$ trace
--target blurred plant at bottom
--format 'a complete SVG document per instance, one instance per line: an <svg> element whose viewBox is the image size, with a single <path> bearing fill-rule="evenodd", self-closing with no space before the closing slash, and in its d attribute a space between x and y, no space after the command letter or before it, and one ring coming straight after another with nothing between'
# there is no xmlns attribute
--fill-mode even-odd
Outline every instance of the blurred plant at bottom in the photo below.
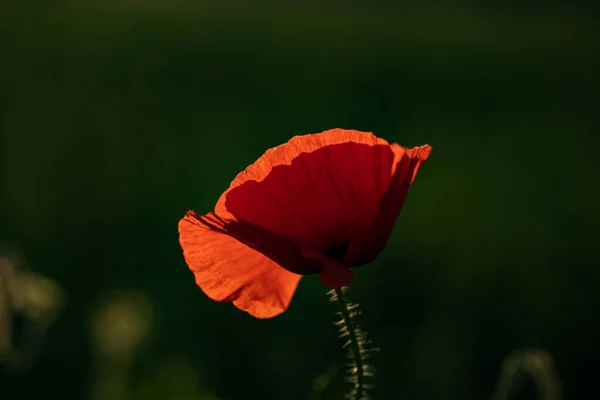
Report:
<svg viewBox="0 0 600 400"><path fill-rule="evenodd" d="M49 278L33 272L28 268L20 251L3 244L0 248L0 365L7 369L24 371L33 367L42 350L45 334L47 330L55 321L61 310L64 300L64 291L59 285Z"/></svg>
<svg viewBox="0 0 600 400"><path fill-rule="evenodd" d="M148 296L144 292L134 291L109 293L100 303L92 313L89 329L90 338L93 355L89 398L93 400L126 399L130 397L129 381L133 364L140 349L148 338L153 322L154 312Z"/></svg>
<svg viewBox="0 0 600 400"><path fill-rule="evenodd" d="M501 371L492 400L506 400L515 398L521 391L528 379L532 379L538 394L537 398L541 400L561 400L561 386L552 356L544 350L540 349L523 349L515 351L504 360Z"/></svg>
<svg viewBox="0 0 600 400"><path fill-rule="evenodd" d="M93 355L89 391L89 400L122 400L136 398L147 400L158 399L187 400L219 400L209 394L204 394L199 388L198 374L193 365L185 358L176 358L144 363L141 374L136 373L139 378L133 379L134 368L144 352L148 348L157 324L157 312L146 292L137 290L106 292L91 314L88 329Z"/></svg>

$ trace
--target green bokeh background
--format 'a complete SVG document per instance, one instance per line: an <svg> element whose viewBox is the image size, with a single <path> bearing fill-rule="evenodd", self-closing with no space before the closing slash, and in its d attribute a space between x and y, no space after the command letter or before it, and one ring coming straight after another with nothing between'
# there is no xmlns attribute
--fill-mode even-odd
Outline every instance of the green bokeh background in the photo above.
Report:
<svg viewBox="0 0 600 400"><path fill-rule="evenodd" d="M600 253L599 116L600 26L595 15L573 6L519 6L497 3L486 7L427 2L415 7L286 1L208 5L185 2L55 2L51 5L0 5L0 242L20 249L31 269L59 283L67 295L60 317L48 331L39 360L29 371L0 371L1 400L45 398L76 399L101 398L94 383L102 370L112 371L127 389L121 399L225 400L246 399L341 399L347 388L340 374L320 393L314 379L343 361L342 350L332 323L335 311L316 276L303 279L288 311L273 320L257 320L227 304L212 302L195 285L178 246L177 223L188 209L209 212L234 176L269 148L287 141L291 136L338 127L369 131L406 146L430 143L434 151L413 185L386 250L374 263L357 271L350 294L363 306L362 324L381 351L377 356L376 399L485 399L491 396L503 360L515 350L532 346L544 348L554 357L567 399L582 399L596 389L600 362L599 279ZM104 298L132 291L145 295L153 310L153 321L146 339L122 372L90 343L90 318Z"/></svg>

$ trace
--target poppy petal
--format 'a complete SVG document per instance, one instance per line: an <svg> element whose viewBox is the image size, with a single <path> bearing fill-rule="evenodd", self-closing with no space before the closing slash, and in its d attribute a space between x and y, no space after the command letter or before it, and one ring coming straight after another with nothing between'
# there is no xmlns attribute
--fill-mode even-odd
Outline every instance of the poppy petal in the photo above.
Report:
<svg viewBox="0 0 600 400"><path fill-rule="evenodd" d="M229 215L233 219L244 221L283 236L292 238L300 245L321 252L345 242L359 232L369 228L381 208L381 200L387 191L392 175L395 158L393 149L385 140L377 138L372 133L335 129L314 135L296 136L287 143L268 151L255 163L239 174L218 202L215 212L220 215ZM293 271L303 273L309 271Z"/></svg>
<svg viewBox="0 0 600 400"><path fill-rule="evenodd" d="M283 268L267 256L218 229L202 222L201 217L189 211L179 223L180 242L186 262L195 276L197 285L212 299L221 302L232 302L238 308L258 318L271 318L286 310L296 289L301 276L293 273Z"/></svg>
<svg viewBox="0 0 600 400"><path fill-rule="evenodd" d="M311 254L310 249L306 249L296 244L294 240L249 223L244 221L234 220L226 220L218 216L214 213L208 213L202 217L190 211L189 216L206 226L214 230L234 238L249 247L261 253L289 271L300 274L316 273L321 271L323 267L316 257L308 257L304 254Z"/></svg>
<svg viewBox="0 0 600 400"><path fill-rule="evenodd" d="M270 174L273 168L282 165L289 165L297 157L303 153L309 153L327 146L352 142L359 143L371 146L380 145L390 145L385 139L377 138L372 132L366 132L336 128L325 131L320 133L294 136L286 143L267 150L258 160L236 176L230 185L229 189L221 196L214 211L221 216L225 217L227 213L227 209L225 205L226 197L228 191L235 188L248 181L261 181Z"/></svg>
<svg viewBox="0 0 600 400"><path fill-rule="evenodd" d="M346 260L349 265L362 265L373 261L384 248L391 233L397 218L400 213L409 189L424 161L426 161L431 151L431 146L425 145L410 149L406 149L394 143L393 148L397 160L390 185L382 200L381 209L371 225L371 229L364 231L360 236L351 242L346 254Z"/></svg>

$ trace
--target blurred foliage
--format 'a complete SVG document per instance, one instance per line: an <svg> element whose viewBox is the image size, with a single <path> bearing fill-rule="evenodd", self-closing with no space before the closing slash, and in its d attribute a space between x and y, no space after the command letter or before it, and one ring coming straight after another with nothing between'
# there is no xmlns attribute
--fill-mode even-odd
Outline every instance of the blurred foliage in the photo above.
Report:
<svg viewBox="0 0 600 400"><path fill-rule="evenodd" d="M406 146L430 143L434 150L410 192L387 249L375 263L358 270L350 295L363 305L362 324L381 351L374 362L378 368L376 399L490 399L504 358L522 347L542 347L553 355L566 399L586 398L595 387L599 363L600 195L598 155L600 43L597 16L569 6L462 6L430 1L415 7L286 2L199 4L155 1L2 3L0 14L0 241L21 249L32 269L57 282L66 292L67 304L47 334L38 362L24 373L5 369L0 374L0 398L12 400L46 397L66 399L97 398L198 400L235 399L340 399L347 387L330 362L344 362L334 326L334 310L316 276L303 279L288 311L274 320L258 321L228 305L211 302L195 285L178 246L177 223L187 209L208 212L234 176L265 151L295 135L339 127L369 131ZM131 350L127 357L109 358L125 349ZM112 340L102 352L97 345Z"/></svg>
<svg viewBox="0 0 600 400"><path fill-rule="evenodd" d="M534 382L540 399L545 400L557 400L561 398L560 379L558 378L552 357L546 351L539 349L520 349L506 358L503 364L502 373L498 381L498 385L494 394L493 400L498 400L510 398L522 388L526 384L528 375Z"/></svg>
<svg viewBox="0 0 600 400"><path fill-rule="evenodd" d="M27 370L33 366L43 348L43 343L46 330L54 323L64 301L63 289L50 279L30 271L25 264L22 254L9 246L0 246L0 366L8 370L17 371Z"/></svg>

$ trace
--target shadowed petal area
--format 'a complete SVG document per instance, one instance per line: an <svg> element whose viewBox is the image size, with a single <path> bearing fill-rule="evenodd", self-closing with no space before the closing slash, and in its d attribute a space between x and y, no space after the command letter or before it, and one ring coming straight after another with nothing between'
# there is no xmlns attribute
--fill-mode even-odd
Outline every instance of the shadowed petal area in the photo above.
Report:
<svg viewBox="0 0 600 400"><path fill-rule="evenodd" d="M363 231L351 242L346 255L346 263L353 266L363 265L373 261L386 245L395 223L404 203L407 194L422 164L428 157L432 148L428 145L406 149L394 143L392 147L397 158L392 178L388 189L381 201L381 207L379 212L372 222L369 228Z"/></svg>
<svg viewBox="0 0 600 400"><path fill-rule="evenodd" d="M225 203L227 211L237 220L244 221L283 236L293 238L299 244L324 254L330 247L346 243L362 231L368 229L380 210L382 200L389 186L396 155L388 144L370 144L347 142L338 144L331 144L313 151L299 154L285 164L277 165L271 168L269 174L260 181L249 180L227 191ZM288 143L279 147L283 149L292 145Z"/></svg>
<svg viewBox="0 0 600 400"><path fill-rule="evenodd" d="M223 302L232 302L238 308L258 318L271 318L281 313L287 309L301 276L287 270L261 252L256 250L225 232L225 223L209 214L205 218L191 211L179 222L180 243L183 249L186 262L195 276L197 285L213 300ZM247 234L250 239L259 235Z"/></svg>

